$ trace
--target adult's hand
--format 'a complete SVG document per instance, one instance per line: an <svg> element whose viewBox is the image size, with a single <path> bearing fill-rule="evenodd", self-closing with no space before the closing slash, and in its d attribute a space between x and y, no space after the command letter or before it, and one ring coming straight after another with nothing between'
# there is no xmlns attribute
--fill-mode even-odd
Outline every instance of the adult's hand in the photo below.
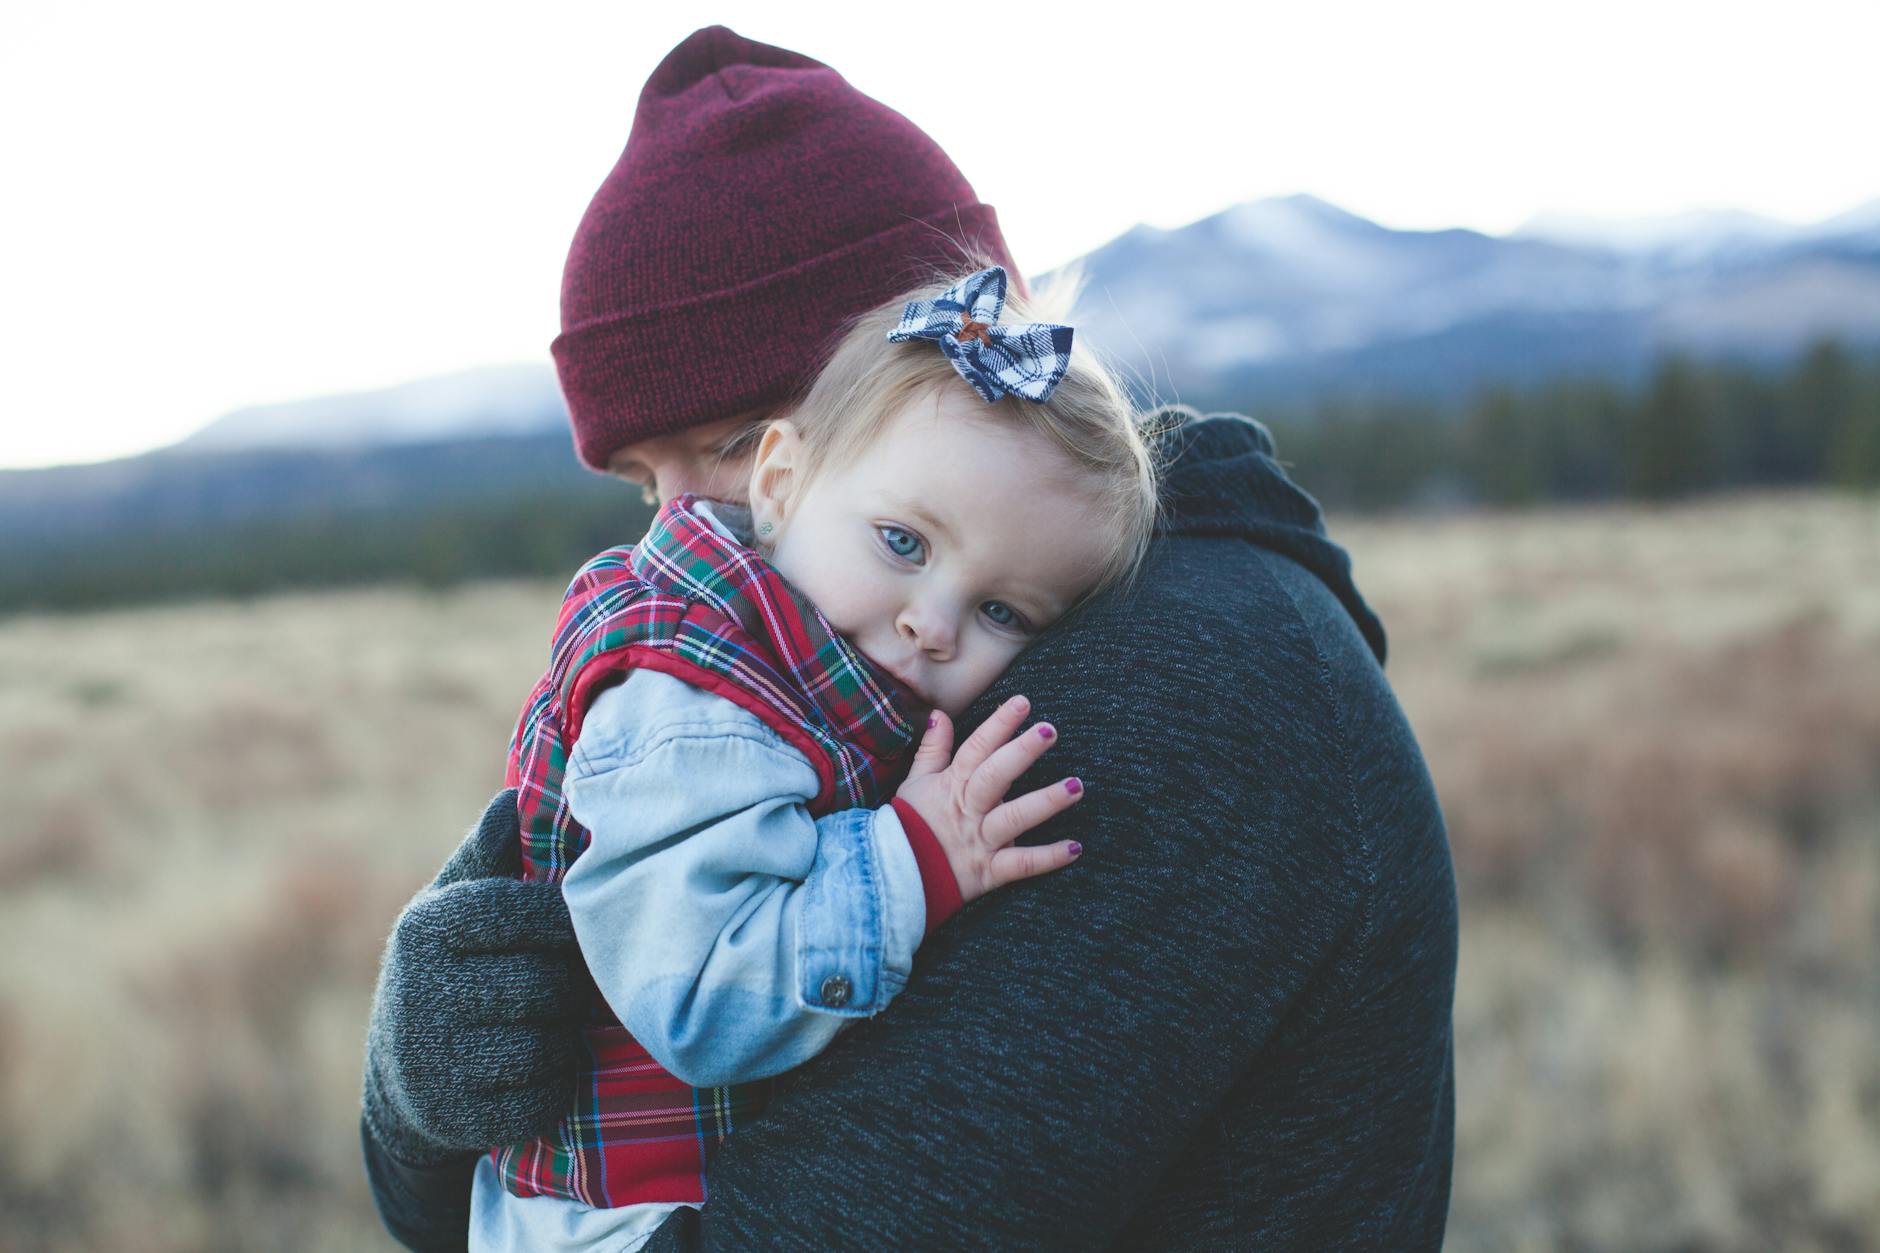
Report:
<svg viewBox="0 0 1880 1253"><path fill-rule="evenodd" d="M439 875L404 908L389 939L374 998L367 1040L363 1108L366 1130L388 1154L407 1166L432 1167L475 1151L545 1133L565 1111L586 1003L579 951L558 885L521 882L519 834L514 789L499 792Z"/></svg>

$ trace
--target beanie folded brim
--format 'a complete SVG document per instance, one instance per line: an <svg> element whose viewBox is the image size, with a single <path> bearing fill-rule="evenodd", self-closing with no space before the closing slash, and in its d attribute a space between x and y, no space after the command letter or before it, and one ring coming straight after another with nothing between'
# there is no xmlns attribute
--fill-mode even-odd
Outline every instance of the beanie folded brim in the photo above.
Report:
<svg viewBox="0 0 1880 1253"><path fill-rule="evenodd" d="M628 444L782 404L807 388L835 342L825 328L841 328L858 315L942 274L983 263L1002 264L1016 275L991 205L975 204L922 219L912 219L848 246L735 287L661 306L635 310L567 328L551 346L582 462L604 472L611 458Z"/></svg>

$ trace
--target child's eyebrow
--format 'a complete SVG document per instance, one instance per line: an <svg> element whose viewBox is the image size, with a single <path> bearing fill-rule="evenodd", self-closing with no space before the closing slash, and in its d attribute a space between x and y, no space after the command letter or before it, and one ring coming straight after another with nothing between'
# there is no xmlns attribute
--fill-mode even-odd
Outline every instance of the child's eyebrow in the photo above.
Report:
<svg viewBox="0 0 1880 1253"><path fill-rule="evenodd" d="M955 535L949 526L939 517L921 506L910 501L900 501L898 511L908 515L925 529L950 543L955 541Z"/></svg>

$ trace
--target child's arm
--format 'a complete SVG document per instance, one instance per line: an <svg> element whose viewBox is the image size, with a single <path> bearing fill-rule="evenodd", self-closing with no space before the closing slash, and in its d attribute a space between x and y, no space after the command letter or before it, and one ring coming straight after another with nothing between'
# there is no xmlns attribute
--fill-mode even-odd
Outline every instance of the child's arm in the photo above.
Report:
<svg viewBox="0 0 1880 1253"><path fill-rule="evenodd" d="M928 919L921 869L895 807L843 811L815 820L805 808L819 786L810 762L745 709L669 675L640 670L591 705L563 781L569 812L591 832L591 844L571 868L562 886L583 954L601 992L639 1042L674 1075L701 1087L748 1081L790 1069L822 1050L847 1021L880 1012L904 985ZM1044 748L1021 735L977 788L1003 791ZM970 896L984 888L960 850L955 814L933 809L940 837L951 843L937 870L950 875L947 857L957 861ZM1041 811L1034 802L1026 810L1041 814L1003 836L1005 843L1063 804ZM1036 874L1069 860L1065 854L1036 860Z"/></svg>

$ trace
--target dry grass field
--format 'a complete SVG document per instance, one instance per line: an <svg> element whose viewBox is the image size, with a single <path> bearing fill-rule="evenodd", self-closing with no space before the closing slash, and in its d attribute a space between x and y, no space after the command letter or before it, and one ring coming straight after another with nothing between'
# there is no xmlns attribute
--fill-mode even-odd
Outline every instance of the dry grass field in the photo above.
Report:
<svg viewBox="0 0 1880 1253"><path fill-rule="evenodd" d="M1880 502L1840 496L1743 499L1660 512L1613 510L1339 524L1365 587L1393 633L1390 674L1426 750L1451 827L1464 911L1457 1010L1458 1142L1452 1250L1832 1250L1880 1248ZM0 1247L119 1250L384 1248L357 1164L357 1089L363 1024L379 948L399 903L435 868L493 786L516 702L535 674L555 587L518 583L438 593L375 591L0 622Z"/></svg>
<svg viewBox="0 0 1880 1253"><path fill-rule="evenodd" d="M1457 1004L1458 1148L1449 1247L1454 1250L1880 1250L1880 500L1776 497L1656 511L1612 510L1341 527L1367 592L1392 632L1391 677L1423 745L1451 828L1463 917Z"/></svg>

